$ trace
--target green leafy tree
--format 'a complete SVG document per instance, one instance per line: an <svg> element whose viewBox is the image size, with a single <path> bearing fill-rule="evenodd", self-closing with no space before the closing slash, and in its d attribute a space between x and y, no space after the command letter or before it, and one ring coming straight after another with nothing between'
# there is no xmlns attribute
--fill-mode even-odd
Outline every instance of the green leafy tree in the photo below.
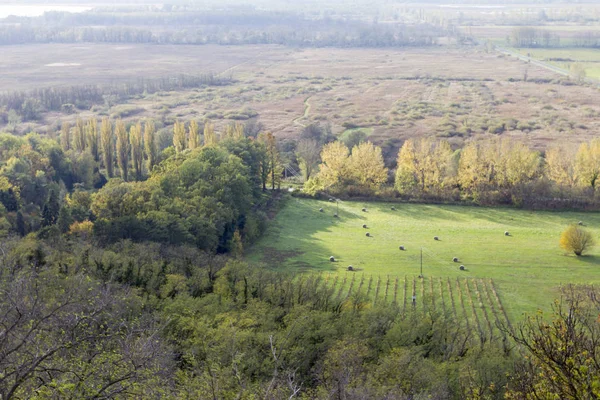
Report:
<svg viewBox="0 0 600 400"><path fill-rule="evenodd" d="M155 125L153 120L149 120L145 122L144 131L144 142L145 154L148 161L148 171L152 171L158 160L158 151L156 141L156 130Z"/></svg>
<svg viewBox="0 0 600 400"><path fill-rule="evenodd" d="M86 130L86 144L91 154L96 162L100 162L99 135L97 121L94 117L87 122L85 130Z"/></svg>

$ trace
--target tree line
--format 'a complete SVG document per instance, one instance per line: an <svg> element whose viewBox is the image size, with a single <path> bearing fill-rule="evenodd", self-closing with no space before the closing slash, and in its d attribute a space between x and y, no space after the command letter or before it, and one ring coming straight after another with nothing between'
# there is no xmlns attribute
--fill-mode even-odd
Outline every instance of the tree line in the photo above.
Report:
<svg viewBox="0 0 600 400"><path fill-rule="evenodd" d="M529 148L524 143L504 138L468 142L462 149L454 150L447 141L424 138L406 140L398 153L396 170L394 177L385 167L380 148L365 142L355 145L351 151L343 142L328 143L323 147L319 157L312 161L314 168L320 169L307 180L305 189L310 195L321 191L336 194L367 196L379 195L392 196L429 201L459 201L464 200L485 205L502 204L546 208L597 207L596 195L600 173L600 139L594 139L579 146L552 146L542 154Z"/></svg>
<svg viewBox="0 0 600 400"><path fill-rule="evenodd" d="M73 113L78 109L89 109L92 105L105 103L109 105L140 94L150 94L162 91L180 90L205 86L219 86L228 84L233 80L232 76L208 73L196 76L183 74L155 79L139 79L134 82L115 85L82 85L67 87L41 88L30 91L16 91L0 93L0 122L11 123L11 114L25 121L38 119L43 111L60 111Z"/></svg>

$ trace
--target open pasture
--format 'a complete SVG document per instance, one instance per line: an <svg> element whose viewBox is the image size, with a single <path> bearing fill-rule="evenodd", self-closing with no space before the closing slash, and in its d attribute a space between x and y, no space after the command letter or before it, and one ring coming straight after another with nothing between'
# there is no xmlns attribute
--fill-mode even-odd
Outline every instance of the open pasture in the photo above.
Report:
<svg viewBox="0 0 600 400"><path fill-rule="evenodd" d="M579 257L565 253L558 245L561 232L570 224L582 221L597 238L600 233L600 215L591 213L526 211L504 208L378 203L344 202L336 203L292 198L279 213L264 236L248 253L248 260L262 263L274 269L303 274L321 273L330 281L347 290L353 278L355 286L370 287L368 292L373 301L390 301L403 302L405 297L412 301L410 283L420 274L421 247L423 251L423 274L427 282L416 281L416 285L424 285L424 290L429 290L430 280L434 285L433 293L439 292L440 280L455 287L458 279L460 285L493 285L510 320L519 320L523 312L534 312L539 308L548 310L554 298L560 297L560 286L571 283L600 284L600 252L594 248L587 256ZM471 298L477 298L477 290L485 299L483 287L470 286ZM405 278L409 289L403 291ZM339 219L334 216L339 205ZM466 266L464 272L459 269L460 265ZM335 258L335 263L329 260L330 255ZM354 271L346 270L351 264Z"/></svg>
<svg viewBox="0 0 600 400"><path fill-rule="evenodd" d="M294 48L276 46L198 46L140 45L122 46L94 44L84 45L49 44L4 47L0 68L0 91L30 89L37 87L79 84L112 84L145 78L202 73L232 74L236 82L228 86L141 95L128 100L128 104L107 104L77 111L83 118L109 116L134 120L150 117L167 126L177 120L210 118L219 130L239 116L256 116L267 129L280 138L296 138L303 128L310 123L329 123L334 133L340 135L348 129L359 127L370 131L370 141L390 147L391 159L405 138L424 136L447 137L459 147L468 137L491 133L508 135L543 150L549 142L568 140L572 142L587 141L600 127L600 92L594 87L566 86L552 80L564 78L545 69L474 47L454 48L433 47L428 48L374 49ZM56 130L61 121L75 122L76 114L53 112L36 121L23 123L22 130L28 127L42 131L49 128ZM527 76L528 82L519 82Z"/></svg>

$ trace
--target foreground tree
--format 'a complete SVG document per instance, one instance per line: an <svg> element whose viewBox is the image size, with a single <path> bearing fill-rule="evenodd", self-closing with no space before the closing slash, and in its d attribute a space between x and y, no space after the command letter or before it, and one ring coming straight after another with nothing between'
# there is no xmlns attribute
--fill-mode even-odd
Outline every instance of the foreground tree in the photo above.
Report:
<svg viewBox="0 0 600 400"><path fill-rule="evenodd" d="M560 246L567 251L572 252L578 256L580 256L587 250L594 245L594 239L591 233L583 228L579 226L575 225L570 225L561 235L560 242Z"/></svg>
<svg viewBox="0 0 600 400"><path fill-rule="evenodd" d="M598 320L598 292L591 288L582 288L568 287L563 296L565 302L555 302L553 309L553 317L551 321L540 312L534 316L530 316L517 329L506 332L529 353L527 358L517 364L516 371L513 375L505 399L596 399L600 397L600 324Z"/></svg>

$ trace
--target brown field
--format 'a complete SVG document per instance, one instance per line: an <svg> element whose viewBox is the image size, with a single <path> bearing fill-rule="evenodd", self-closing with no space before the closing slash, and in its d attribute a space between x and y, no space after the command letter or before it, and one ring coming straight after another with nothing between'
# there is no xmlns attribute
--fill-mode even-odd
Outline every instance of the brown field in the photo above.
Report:
<svg viewBox="0 0 600 400"><path fill-rule="evenodd" d="M85 117L104 115L117 115L125 109L133 110L128 118L154 117L167 126L176 119L209 118L216 122L218 130L246 109L254 110L265 127L283 138L293 138L308 124L313 122L330 123L334 133L342 134L344 122L372 129L371 141L381 144L391 138L396 148L405 138L424 135L449 138L458 145L468 137L485 133L502 123L508 126L502 134L513 136L541 149L551 142L578 142L589 139L600 129L600 91L594 87L568 86L558 83L533 83L534 79L557 79L561 77L547 70L473 47L457 48L357 49L296 49L273 46L145 46L90 45L44 45L3 47L0 62L0 91L75 84L104 84L184 73L232 73L236 83L225 87L211 87L178 92L158 93L130 100L127 105L99 106L80 114ZM25 125L43 131L75 116L52 112L36 124ZM55 63L82 64L69 66L46 66ZM523 79L526 71L529 82L514 81Z"/></svg>

